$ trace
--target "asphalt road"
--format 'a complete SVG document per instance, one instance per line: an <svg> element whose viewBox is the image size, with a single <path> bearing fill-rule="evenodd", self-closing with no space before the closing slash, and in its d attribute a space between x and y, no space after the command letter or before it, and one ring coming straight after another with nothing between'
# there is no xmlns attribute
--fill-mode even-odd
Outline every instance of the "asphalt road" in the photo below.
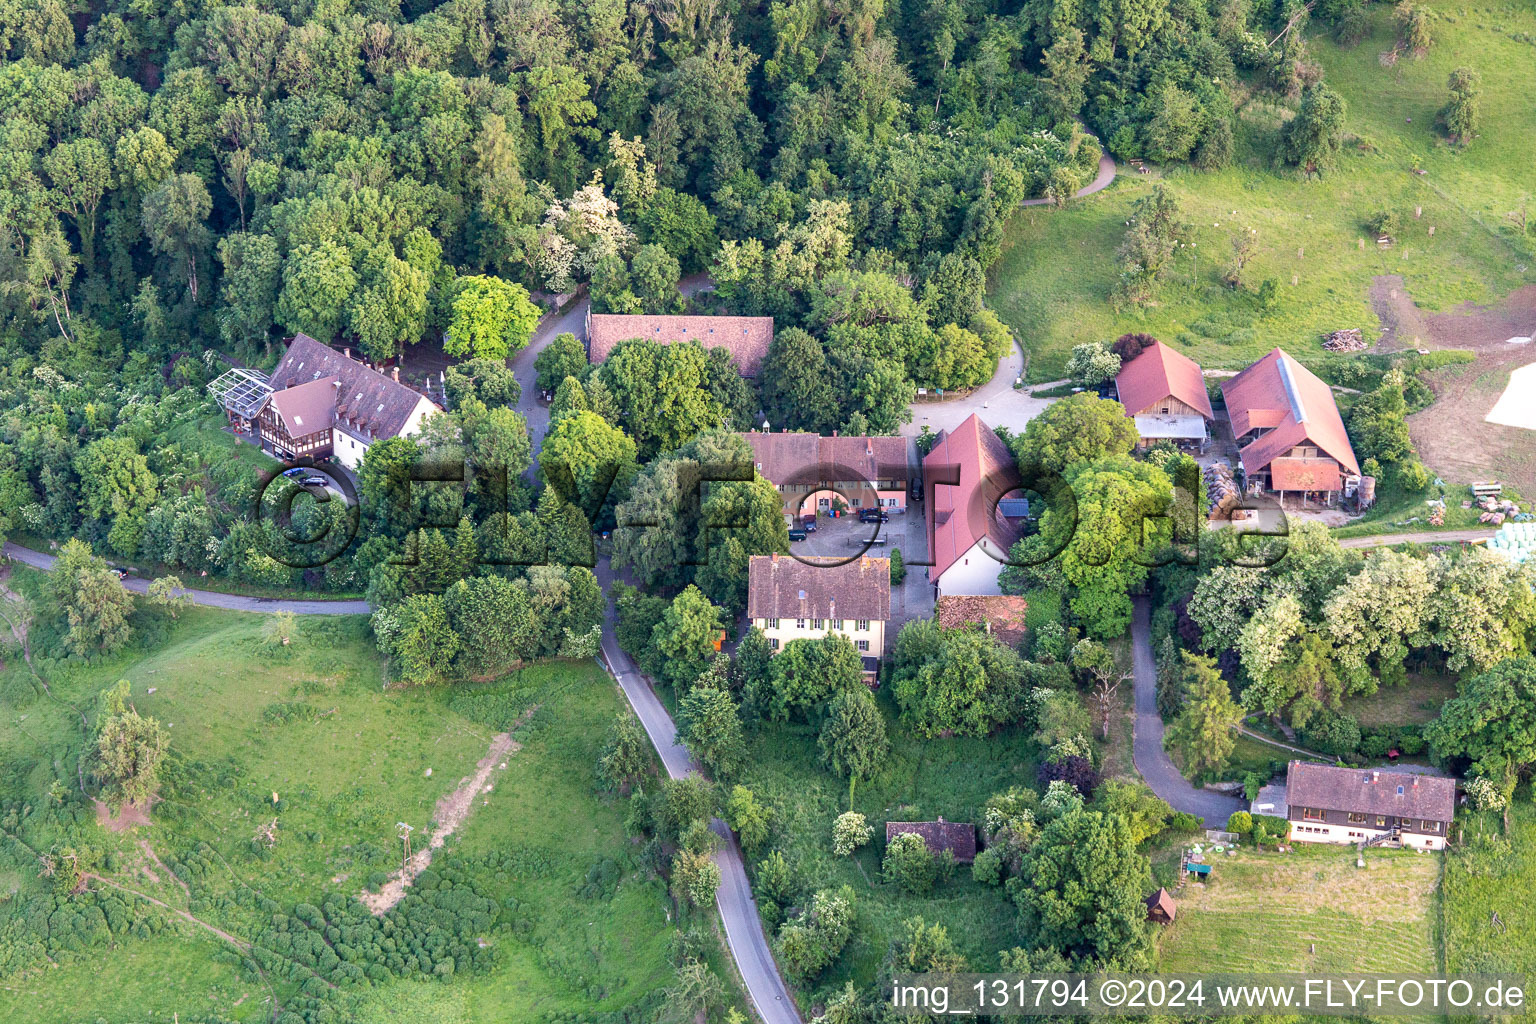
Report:
<svg viewBox="0 0 1536 1024"><path fill-rule="evenodd" d="M765 1024L801 1024L799 1013L779 974L750 887L741 850L727 826L717 819L711 825L723 842L715 858L723 880L715 898L730 950L752 1001ZM659 755L670 778L680 778L701 772L676 739L676 728L651 686L616 640L616 610L610 598L605 610L605 625L601 654L610 674L618 682ZM608 557L600 558L596 572L605 594L611 593L614 576Z"/></svg>
<svg viewBox="0 0 1536 1024"><path fill-rule="evenodd" d="M1116 166L1111 156L1106 152L1101 152L1097 175L1091 183L1074 193L1074 198L1081 198L1103 190L1112 182L1116 174ZM1047 198L1037 198L1023 201L1020 205L1026 207L1045 205L1054 201Z"/></svg>
<svg viewBox="0 0 1536 1024"><path fill-rule="evenodd" d="M1155 660L1150 640L1150 606L1147 597L1139 597L1135 599L1132 626L1135 709L1133 744L1133 759L1136 769L1156 795L1176 810L1202 816L1207 827L1222 828L1233 811L1248 809L1246 803L1235 798L1196 787L1177 769L1163 747L1164 724L1156 708L1156 675Z"/></svg>
<svg viewBox="0 0 1536 1024"><path fill-rule="evenodd" d="M272 613L282 611L308 615L333 615L370 614L371 608L365 600L300 600L281 598L261 598L190 589L184 589L178 592L197 605L237 611ZM50 572L55 561L54 556L6 542L2 551L6 557L26 565ZM123 580L123 587L134 594L145 595L150 581L133 576Z"/></svg>

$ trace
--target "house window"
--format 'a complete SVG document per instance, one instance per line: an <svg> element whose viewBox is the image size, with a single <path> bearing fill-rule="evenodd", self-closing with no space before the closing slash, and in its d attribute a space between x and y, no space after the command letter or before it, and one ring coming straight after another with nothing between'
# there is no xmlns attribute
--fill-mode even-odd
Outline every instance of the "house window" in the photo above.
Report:
<svg viewBox="0 0 1536 1024"><path fill-rule="evenodd" d="M856 624L855 627L856 631L867 631L869 628L869 620L856 620Z"/></svg>
<svg viewBox="0 0 1536 1024"><path fill-rule="evenodd" d="M1347 821L1352 824L1363 824L1366 819L1364 813L1349 812Z"/></svg>
<svg viewBox="0 0 1536 1024"><path fill-rule="evenodd" d="M868 640L860 640L856 642L857 650L862 652L866 652L870 650L870 644Z"/></svg>
<svg viewBox="0 0 1536 1024"><path fill-rule="evenodd" d="M771 618L766 620L767 628L774 629L780 628L780 618Z"/></svg>
<svg viewBox="0 0 1536 1024"><path fill-rule="evenodd" d="M1438 833L1440 829L1440 821L1422 820L1422 831L1429 833Z"/></svg>
<svg viewBox="0 0 1536 1024"><path fill-rule="evenodd" d="M771 650L777 651L780 646L780 640L776 638L771 638L770 640Z"/></svg>
<svg viewBox="0 0 1536 1024"><path fill-rule="evenodd" d="M825 628L825 620L819 618L814 619L812 628L816 630L821 630Z"/></svg>
<svg viewBox="0 0 1536 1024"><path fill-rule="evenodd" d="M796 629L803 630L805 627L806 620L803 618L796 618Z"/></svg>
<svg viewBox="0 0 1536 1024"><path fill-rule="evenodd" d="M1381 815L1377 815L1375 821L1377 828L1385 827L1387 823L1386 817Z"/></svg>
<svg viewBox="0 0 1536 1024"><path fill-rule="evenodd" d="M844 628L844 620L840 619L835 619L831 621L831 628L835 631L842 631Z"/></svg>
<svg viewBox="0 0 1536 1024"><path fill-rule="evenodd" d="M1308 821L1318 821L1320 822L1325 820L1325 814L1323 810L1312 808L1303 808L1303 820Z"/></svg>
<svg viewBox="0 0 1536 1024"><path fill-rule="evenodd" d="M1413 828L1413 819L1398 818L1398 828Z"/></svg>
<svg viewBox="0 0 1536 1024"><path fill-rule="evenodd" d="M862 499L858 498L850 498L851 507L856 508L861 507Z"/></svg>

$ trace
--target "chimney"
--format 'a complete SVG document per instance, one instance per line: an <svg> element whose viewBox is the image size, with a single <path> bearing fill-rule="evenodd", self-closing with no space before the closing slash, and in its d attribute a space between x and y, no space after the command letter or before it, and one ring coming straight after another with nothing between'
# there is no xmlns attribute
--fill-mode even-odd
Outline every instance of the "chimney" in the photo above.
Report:
<svg viewBox="0 0 1536 1024"><path fill-rule="evenodd" d="M779 553L775 551L771 553L771 559L772 563L776 563L779 559Z"/></svg>
<svg viewBox="0 0 1536 1024"><path fill-rule="evenodd" d="M1372 775L1371 780L1373 784L1379 781L1379 771L1372 771Z"/></svg>
<svg viewBox="0 0 1536 1024"><path fill-rule="evenodd" d="M1419 778L1416 773L1413 778L1412 786L1416 789L1419 784Z"/></svg>
<svg viewBox="0 0 1536 1024"><path fill-rule="evenodd" d="M351 354L350 347L344 347L343 351L346 358L350 360L351 358Z"/></svg>
<svg viewBox="0 0 1536 1024"><path fill-rule="evenodd" d="M392 367L391 373L393 380L398 383L400 378L400 369L398 365Z"/></svg>
<svg viewBox="0 0 1536 1024"><path fill-rule="evenodd" d="M839 437L838 430L834 429L832 433L832 435L835 439L838 435Z"/></svg>

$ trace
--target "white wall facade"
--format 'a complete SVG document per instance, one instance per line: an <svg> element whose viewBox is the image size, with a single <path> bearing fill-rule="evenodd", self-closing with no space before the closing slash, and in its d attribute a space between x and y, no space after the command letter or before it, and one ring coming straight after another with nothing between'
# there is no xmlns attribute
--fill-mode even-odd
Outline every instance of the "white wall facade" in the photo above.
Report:
<svg viewBox="0 0 1536 1024"><path fill-rule="evenodd" d="M1340 824L1291 820L1290 829L1292 841L1346 845L1355 845L1387 833L1388 829L1371 827L1361 824ZM1400 836L1402 848L1410 849L1444 850L1444 835L1427 835L1411 832L1401 832Z"/></svg>
<svg viewBox="0 0 1536 1024"><path fill-rule="evenodd" d="M1006 558L1006 552L1001 551L996 544L985 538L976 543L939 576L936 582L939 596L989 596L1002 594L998 577L1005 564L1000 558Z"/></svg>
<svg viewBox="0 0 1536 1024"><path fill-rule="evenodd" d="M860 620L848 619L801 619L783 618L776 620L758 618L752 620L752 624L761 630L773 646L776 653L794 639L818 639L830 633L839 633L852 641L861 655L883 657L886 623L881 620L864 620L868 628L858 629ZM861 642L868 646L860 648ZM818 620L822 625L817 628Z"/></svg>
<svg viewBox="0 0 1536 1024"><path fill-rule="evenodd" d="M371 442L359 440L343 430L339 425L333 425L332 430L333 457L349 470L357 471ZM408 436L419 433L423 421L438 410L434 404L424 397L419 399L401 430L398 436Z"/></svg>

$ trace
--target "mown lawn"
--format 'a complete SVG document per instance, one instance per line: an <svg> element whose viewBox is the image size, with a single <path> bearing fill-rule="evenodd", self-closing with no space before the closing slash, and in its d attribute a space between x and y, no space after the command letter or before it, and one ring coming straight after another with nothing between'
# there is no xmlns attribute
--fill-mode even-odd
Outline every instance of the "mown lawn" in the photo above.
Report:
<svg viewBox="0 0 1536 1024"><path fill-rule="evenodd" d="M1314 38L1313 51L1348 104L1347 130L1357 137L1325 179L1308 181L1273 168L1267 137L1286 115L1267 100L1252 100L1239 113L1237 163L1213 175L1175 167L1143 176L1127 170L1110 189L1063 210L1041 207L1022 210L1009 222L1007 250L991 276L988 301L1019 335L1030 354L1029 381L1058 379L1074 344L1135 331L1151 332L1211 369L1239 369L1278 344L1315 369L1352 356L1323 353L1319 336L1338 328L1359 327L1372 339L1381 325L1368 296L1376 275L1401 274L1413 299L1423 308L1444 309L1465 301L1488 304L1536 277L1530 246L1505 215L1536 191L1536 171L1526 153L1536 122L1527 87L1532 46L1517 36L1536 28L1530 9L1487 9L1462 17L1453 4L1433 3L1437 41L1427 58L1382 68L1376 54L1388 47L1392 14L1386 5L1370 5L1373 35L1356 48L1341 49L1323 37ZM1133 204L1160 180L1178 196L1193 246L1182 250L1155 307L1115 312L1108 299L1119 272L1115 255ZM1484 73L1484 134L1464 153L1439 144L1433 114L1445 100L1445 75L1458 63L1470 63ZM1244 289L1233 292L1219 278L1235 232L1256 229L1260 253L1246 271ZM1364 226L1370 215L1385 206L1398 211L1406 223L1394 245L1382 250ZM1272 310L1261 309L1255 291L1267 277L1279 284L1279 299Z"/></svg>
<svg viewBox="0 0 1536 1024"><path fill-rule="evenodd" d="M431 828L435 803L475 770L494 733L536 708L514 735L522 744L475 799L472 815L436 856L472 859L494 851L516 866L485 879L497 899L518 910L517 929L493 936L501 961L491 973L431 983L387 981L359 994L364 1018L478 1022L537 1018L547 1013L609 1011L643 1002L671 981L669 903L661 882L640 868L623 826L624 802L595 792L594 762L622 700L609 678L592 662L534 666L501 681L467 689L383 691L379 661L361 618L304 619L287 649L263 642L264 616L189 609L154 648L89 666L43 665L58 700L84 707L111 680L128 678L136 708L163 721L187 780L146 828L113 836L93 824L74 827L79 839L114 854L107 877L245 938L255 934L267 917L238 894L254 889L280 904L319 903L328 890L351 898L400 864L395 822L409 822L423 838ZM20 1023L217 1013L235 1020L269 1020L272 994L285 999L291 991L235 969L222 942L182 924L175 932L64 954L57 967L0 978L0 1018ZM72 781L81 738L74 711L35 694L18 659L7 659L0 685L0 799L38 802L56 777ZM8 909L37 891L36 872L0 859L0 948ZM264 855L251 848L256 827L276 817L279 841ZM594 868L610 882L581 894ZM46 827L30 838L47 841Z"/></svg>
<svg viewBox="0 0 1536 1024"><path fill-rule="evenodd" d="M1187 883L1177 894L1177 921L1162 930L1157 941L1159 970L1171 973L1331 973L1434 974L1437 968L1435 928L1441 857L1407 851L1369 850L1364 870L1355 867L1355 848L1296 844L1288 854L1242 848L1234 856L1217 858L1209 884Z"/></svg>
<svg viewBox="0 0 1536 1024"><path fill-rule="evenodd" d="M1442 703L1457 696L1457 682L1454 676L1439 674L1410 673L1406 686L1381 685L1376 693L1368 696L1350 697L1345 700L1343 710L1356 717L1361 727L1421 724L1437 719Z"/></svg>
<svg viewBox="0 0 1536 1024"><path fill-rule="evenodd" d="M1536 974L1536 902L1529 897L1536 885L1536 814L1527 791L1522 788L1511 809L1511 840L1502 841L1500 816L1490 813L1466 815L1459 824L1465 844L1447 856L1444 885L1444 955L1448 974L1497 973Z"/></svg>

